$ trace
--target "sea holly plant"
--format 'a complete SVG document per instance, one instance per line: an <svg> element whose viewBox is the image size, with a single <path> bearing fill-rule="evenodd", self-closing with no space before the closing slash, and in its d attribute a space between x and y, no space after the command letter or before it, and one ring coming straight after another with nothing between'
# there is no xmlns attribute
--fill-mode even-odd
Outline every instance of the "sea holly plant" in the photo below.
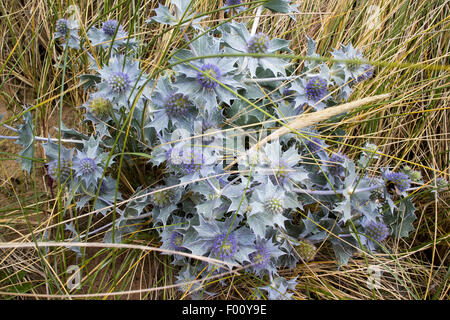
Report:
<svg viewBox="0 0 450 320"><path fill-rule="evenodd" d="M161 249L171 253L174 266L181 267L177 282L206 279L210 275L235 268L257 276L265 282L256 296L277 299L292 299L297 279L286 279L278 275L280 268L293 269L299 264L314 260L324 241L331 243L338 266L346 264L355 252L373 253L387 251L387 243L393 238L407 237L414 229L415 210L410 193L421 180L411 169L384 168L378 171L371 168L375 160L381 160L376 145L366 144L358 157L339 151L337 140L309 127L263 143L266 129L278 129L285 124L281 119L297 116L305 112L313 113L347 101L355 88L374 77L373 69L365 60L362 51L348 44L330 53L335 62L324 62L313 39L307 38L306 60L295 69L283 53L292 53L289 40L272 37L267 31L258 30L257 18L252 26L231 19L216 29L205 29L196 23L203 18L189 0L177 0L166 6L159 4L147 21L184 34L182 50L175 48L164 71L147 74L146 57L139 57L121 48L132 45L139 49L143 44L127 32L117 19L104 19L82 36L78 34L79 24L62 18L56 22L54 38L86 57L88 73L80 77L86 86L86 101L80 106L88 132L80 132L61 123L60 138L34 136L31 111L27 112L18 128L6 126L18 135L3 137L16 140L23 148L20 159L23 169L29 172L33 167L34 144L41 142L48 174L67 194L65 209L72 205L78 211L93 211L113 220L103 227L105 242L122 242L142 232L153 232L161 242ZM290 0L264 2L257 7L257 16L265 9L290 14L296 11ZM100 230L75 230L72 224L66 224L70 237L84 241ZM99 55L98 61L90 55L89 44L111 55ZM207 291L196 283L194 298L202 298ZM150 178L136 173L137 166L155 174ZM200 268L192 256L202 257L204 265ZM240 2L228 0L224 9ZM149 228L138 228L147 223ZM226 285L228 279L218 283Z"/></svg>

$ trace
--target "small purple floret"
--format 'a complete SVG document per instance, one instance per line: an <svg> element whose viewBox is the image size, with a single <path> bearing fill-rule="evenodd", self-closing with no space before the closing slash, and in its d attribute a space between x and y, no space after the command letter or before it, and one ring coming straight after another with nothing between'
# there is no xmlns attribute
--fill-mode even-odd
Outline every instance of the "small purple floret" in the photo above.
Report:
<svg viewBox="0 0 450 320"><path fill-rule="evenodd" d="M183 235L176 231L172 233L170 240L170 245L173 250L175 250L179 251L183 250L182 244L183 240Z"/></svg>
<svg viewBox="0 0 450 320"><path fill-rule="evenodd" d="M374 240L378 242L382 242L383 241L388 237L390 232L388 227L382 222L371 222L366 226L365 230L366 234L369 238Z"/></svg>
<svg viewBox="0 0 450 320"><path fill-rule="evenodd" d="M84 158L79 161L79 168L80 172L82 175L86 175L91 174L96 170L97 166L94 159L87 157L88 158Z"/></svg>
<svg viewBox="0 0 450 320"><path fill-rule="evenodd" d="M117 94L122 94L129 88L130 84L130 80L128 74L127 74L123 72L114 72L116 73L112 74L108 80L108 83L112 91Z"/></svg>
<svg viewBox="0 0 450 320"><path fill-rule="evenodd" d="M225 259L233 257L237 250L237 241L233 234L224 233L217 235L214 239L214 241L212 247L212 253L218 256L222 259Z"/></svg>
<svg viewBox="0 0 450 320"><path fill-rule="evenodd" d="M396 172L386 172L385 175L386 183L391 183L395 185L400 192L403 192L410 188L411 181L409 177L409 176L404 173L400 172L394 173Z"/></svg>
<svg viewBox="0 0 450 320"><path fill-rule="evenodd" d="M270 254L266 247L261 244L255 245L256 249L257 250L249 255L250 261L254 264L253 267L254 268L258 270L262 269L266 267L270 260Z"/></svg>
<svg viewBox="0 0 450 320"><path fill-rule="evenodd" d="M307 84L306 85L306 94L309 100L316 102L322 99L327 93L327 82L323 79L320 77L316 76L308 80Z"/></svg>
<svg viewBox="0 0 450 320"><path fill-rule="evenodd" d="M109 21L105 21L102 26L102 31L107 35L111 37L116 33L116 30L119 24L117 20L107 20Z"/></svg>
<svg viewBox="0 0 450 320"><path fill-rule="evenodd" d="M209 63L208 64L204 64L200 69L204 73L198 72L197 74L197 78L203 88L210 89L216 88L218 84L217 81L220 81L221 77L221 73L219 69L216 65ZM210 77L207 76L209 75Z"/></svg>

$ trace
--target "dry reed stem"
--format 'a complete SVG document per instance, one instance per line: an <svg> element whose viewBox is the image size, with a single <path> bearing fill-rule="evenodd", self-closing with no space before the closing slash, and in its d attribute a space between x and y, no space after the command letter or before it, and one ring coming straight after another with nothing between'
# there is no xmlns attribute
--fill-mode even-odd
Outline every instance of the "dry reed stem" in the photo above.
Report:
<svg viewBox="0 0 450 320"><path fill-rule="evenodd" d="M224 170L228 170L232 166L244 158L250 153L256 150L264 145L268 142L279 138L285 134L303 128L313 125L337 115L347 112L361 106L381 100L389 97L390 93L385 93L377 96L369 97L332 107L319 111L307 114L303 114L299 116L291 122L277 130L257 143L252 147L224 168Z"/></svg>

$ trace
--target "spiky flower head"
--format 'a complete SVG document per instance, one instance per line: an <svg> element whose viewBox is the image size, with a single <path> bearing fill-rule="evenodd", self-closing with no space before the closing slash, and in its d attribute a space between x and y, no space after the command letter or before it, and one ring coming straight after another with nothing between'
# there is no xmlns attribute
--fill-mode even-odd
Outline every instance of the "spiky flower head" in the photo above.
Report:
<svg viewBox="0 0 450 320"><path fill-rule="evenodd" d="M231 258L233 257L237 250L237 241L235 237L232 233L222 233L218 235L214 238L214 239L212 247L212 253L222 259L226 259Z"/></svg>
<svg viewBox="0 0 450 320"><path fill-rule="evenodd" d="M170 245L173 250L175 250L180 251L184 249L182 246L183 240L184 238L182 234L176 231L174 231L171 236L170 239Z"/></svg>
<svg viewBox="0 0 450 320"><path fill-rule="evenodd" d="M313 259L316 253L317 249L310 241L302 239L300 242L295 248L300 257L305 261L309 261Z"/></svg>
<svg viewBox="0 0 450 320"><path fill-rule="evenodd" d="M102 177L103 169L103 165L102 163L106 156L106 154L101 152L101 148L99 147L100 139L94 139L91 135L91 138L84 142L84 147L83 151L78 150L76 155L72 163L72 168L75 173L75 177L80 178L84 182L86 187L89 187L93 185L97 186L97 181Z"/></svg>
<svg viewBox="0 0 450 320"><path fill-rule="evenodd" d="M367 237L381 243L383 241L389 236L390 232L389 228L382 222L369 222L367 226L365 228L365 232Z"/></svg>
<svg viewBox="0 0 450 320"><path fill-rule="evenodd" d="M269 43L270 39L269 38L266 34L262 33L258 33L256 34L250 38L247 44L249 54L250 53L267 53L269 47Z"/></svg>
<svg viewBox="0 0 450 320"><path fill-rule="evenodd" d="M102 97L97 97L93 99L92 100L89 106L94 114L101 117L105 117L105 116L109 115L112 110L112 104L109 100Z"/></svg>
<svg viewBox="0 0 450 320"><path fill-rule="evenodd" d="M306 84L306 94L309 100L315 101L316 102L322 99L327 93L327 84L326 80L318 76L316 76L309 79Z"/></svg>
<svg viewBox="0 0 450 320"><path fill-rule="evenodd" d="M182 161L182 165L185 171L189 174L195 172L196 172L202 169L204 164L205 164L205 160L202 149L200 148L189 148L187 153L185 148L185 150L184 150L181 161Z"/></svg>
<svg viewBox="0 0 450 320"><path fill-rule="evenodd" d="M126 73L119 71L112 74L111 74L107 81L111 90L115 93L120 95L126 92L130 86L130 79L127 73Z"/></svg>
<svg viewBox="0 0 450 320"><path fill-rule="evenodd" d="M61 163L58 169L58 162L59 161L55 160L49 163L48 168L48 172L50 176L53 180L58 181L58 173L60 173L60 178L61 183L63 183L67 180L68 180L72 173L70 160L68 159L61 159Z"/></svg>
<svg viewBox="0 0 450 320"><path fill-rule="evenodd" d="M144 95L141 95L139 99L137 96L147 80L147 76L141 72L138 61L128 56L118 55L113 55L109 61L108 65L100 69L99 72L103 81L97 84L97 94L102 96L110 100L115 108L119 108L123 106L129 107L129 103L136 99L140 106L143 104Z"/></svg>
<svg viewBox="0 0 450 320"><path fill-rule="evenodd" d="M330 158L330 165L328 168L328 169L332 175L340 175L344 173L344 169L343 165L344 161L348 158L344 155L339 153L333 153Z"/></svg>
<svg viewBox="0 0 450 320"><path fill-rule="evenodd" d="M269 264L271 256L269 251L267 247L265 246L263 242L258 242L255 246L256 251L250 254L249 257L254 269L259 270L263 269Z"/></svg>
<svg viewBox="0 0 450 320"><path fill-rule="evenodd" d="M108 20L103 23L102 26L102 31L107 35L111 37L114 36L119 25L118 21L113 19L112 20Z"/></svg>
<svg viewBox="0 0 450 320"><path fill-rule="evenodd" d="M174 189L168 189L159 191L156 192L151 194L150 200L152 204L158 207L165 207L171 204L175 198L175 194ZM162 187L157 187L156 190L160 188L165 188L161 186Z"/></svg>
<svg viewBox="0 0 450 320"><path fill-rule="evenodd" d="M214 64L210 63L206 63L201 66L200 69L203 72L198 72L197 74L197 78L202 87L206 89L212 89L218 86L218 82L216 81L220 81L221 77L222 76L218 66Z"/></svg>
<svg viewBox="0 0 450 320"><path fill-rule="evenodd" d="M80 43L79 45L80 40L78 35L79 27L78 21L74 19L70 18L69 19L61 18L56 21L55 28L54 39L63 38L65 42L63 46L67 45L72 48L76 49L80 49Z"/></svg>
<svg viewBox="0 0 450 320"><path fill-rule="evenodd" d="M70 30L69 23L67 19L61 18L56 21L56 25L55 26L56 32L60 33L62 35L66 36L68 35Z"/></svg>
<svg viewBox="0 0 450 320"><path fill-rule="evenodd" d="M323 141L320 139L315 137L311 137L306 143L307 147L310 152L315 153L321 151L323 148Z"/></svg>
<svg viewBox="0 0 450 320"><path fill-rule="evenodd" d="M164 105L166 111L169 115L174 117L178 117L182 116L186 114L190 105L188 96L181 93L172 93L167 99Z"/></svg>
<svg viewBox="0 0 450 320"><path fill-rule="evenodd" d="M392 172L388 171L384 173L384 176L386 183L387 186L393 185L401 192L403 192L407 190L410 186L411 181L409 177L409 176L402 172Z"/></svg>
<svg viewBox="0 0 450 320"><path fill-rule="evenodd" d="M80 175L89 175L93 173L97 168L97 166L94 159L87 157L83 158L82 157L79 161L79 164L78 171Z"/></svg>
<svg viewBox="0 0 450 320"><path fill-rule="evenodd" d="M284 207L282 199L276 196L272 196L274 197L267 199L264 203L264 208L266 211L267 212L271 214L280 214L284 211Z"/></svg>

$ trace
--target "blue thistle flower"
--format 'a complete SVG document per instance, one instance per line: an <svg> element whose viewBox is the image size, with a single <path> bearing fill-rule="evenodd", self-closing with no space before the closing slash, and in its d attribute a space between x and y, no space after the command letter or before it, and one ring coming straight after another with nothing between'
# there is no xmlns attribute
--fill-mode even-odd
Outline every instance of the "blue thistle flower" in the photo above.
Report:
<svg viewBox="0 0 450 320"><path fill-rule="evenodd" d="M323 79L321 77L315 76L308 80L306 84L306 94L309 100L316 102L322 99L327 93L327 82Z"/></svg>
<svg viewBox="0 0 450 320"><path fill-rule="evenodd" d="M117 71L110 75L107 81L111 90L116 94L118 95L122 94L128 90L130 85L130 79L127 73L121 72L122 71Z"/></svg>
<svg viewBox="0 0 450 320"><path fill-rule="evenodd" d="M114 106L118 108L122 106L129 107L129 102L132 103L142 87L146 81L146 76L141 74L138 62L124 56L113 56L110 60L108 65L99 70L102 81L97 86L97 94L108 98L110 101L115 102ZM137 102L143 105L143 99L142 95Z"/></svg>
<svg viewBox="0 0 450 320"><path fill-rule="evenodd" d="M75 173L75 177L80 178L85 184L87 188L94 185L96 186L97 182L102 176L103 171L102 162L106 155L103 153L99 155L99 140L96 141L92 136L91 139L85 142L84 151L78 151L72 163L72 168Z"/></svg>
<svg viewBox="0 0 450 320"><path fill-rule="evenodd" d="M238 217L235 219L229 217L224 221L219 221L212 219L205 219L202 214L197 214L198 220L197 225L192 226L196 230L196 234L185 237L184 247L190 250L194 254L223 259L226 262L234 262L243 263L249 260L249 254L254 251L254 244L255 238L247 226L239 226L242 219Z"/></svg>
<svg viewBox="0 0 450 320"><path fill-rule="evenodd" d="M62 38L66 42L62 45L65 46L66 44L70 47L74 49L81 49L79 44L80 40L78 34L79 29L79 25L77 21L71 18L68 19L62 18L56 21L54 37L55 39Z"/></svg>
<svg viewBox="0 0 450 320"><path fill-rule="evenodd" d="M160 77L158 80L152 94L148 97L150 104L150 110L154 115L153 120L148 123L145 127L153 127L158 133L165 129L171 128L170 124L174 127L188 127L191 119L195 116L195 109L188 95L180 92L174 89L170 81L169 77Z"/></svg>
<svg viewBox="0 0 450 320"><path fill-rule="evenodd" d="M263 33L259 33L252 35L248 30L245 24L233 22L227 26L228 30L224 30L222 38L223 40L230 48L229 52L252 53L275 53L281 50L287 51L291 51L289 48L289 40L279 39L277 38L271 39ZM251 77L255 77L257 68L259 67L263 69L272 72L275 76L282 75L286 75L286 68L289 63L288 61L280 58L264 57L246 57L240 59L239 65L243 65L245 60L247 63L246 67L247 67Z"/></svg>
<svg viewBox="0 0 450 320"><path fill-rule="evenodd" d="M61 184L68 180L72 173L70 160L62 158L59 167L59 171L58 168L58 161L56 160L51 161L48 165L48 172L50 176L53 180L58 181L58 173L60 173Z"/></svg>
<svg viewBox="0 0 450 320"><path fill-rule="evenodd" d="M268 178L265 183L256 187L251 197L249 213L247 211L247 224L257 237L264 238L268 229L273 228L277 225L283 227L284 227L284 223L287 219L283 214L286 209L292 209L298 206L298 203L292 194L287 192L279 186L275 185Z"/></svg>
<svg viewBox="0 0 450 320"><path fill-rule="evenodd" d="M266 272L271 276L277 272L277 259L284 253L269 239L259 238L255 241L254 250L256 250L249 255L250 261L253 265L252 268L256 275L263 276Z"/></svg>
<svg viewBox="0 0 450 320"><path fill-rule="evenodd" d="M269 38L266 34L262 33L257 33L248 40L247 44L248 52L251 53L267 53L267 52L269 48L270 39Z"/></svg>
<svg viewBox="0 0 450 320"><path fill-rule="evenodd" d="M380 243L386 239L389 236L390 232L389 228L382 222L369 222L365 227L365 232L366 236Z"/></svg>
<svg viewBox="0 0 450 320"><path fill-rule="evenodd" d="M216 81L220 81L221 77L221 73L219 69L215 64L208 63L203 65L202 65L200 69L204 73L198 72L197 74L197 78L202 87L206 89L212 89L218 86L218 82Z"/></svg>
<svg viewBox="0 0 450 320"><path fill-rule="evenodd" d="M211 252L222 259L229 259L233 257L236 252L238 248L238 246L236 238L232 233L221 233L215 237L212 246L212 250Z"/></svg>
<svg viewBox="0 0 450 320"><path fill-rule="evenodd" d="M68 34L70 30L69 25L69 23L67 19L61 18L62 19L58 19L55 25L56 32L57 32L63 36L66 37Z"/></svg>
<svg viewBox="0 0 450 320"><path fill-rule="evenodd" d="M299 108L302 109L304 105L308 105L312 107L317 110L322 110L327 107L326 101L330 99L327 88L330 83L332 83L330 79L331 79L330 70L327 65L321 63L320 68L320 73L312 75L308 75L305 77L297 79L291 82L291 90L296 91L295 100L295 109Z"/></svg>
<svg viewBox="0 0 450 320"><path fill-rule="evenodd" d="M107 35L110 37L113 37L119 25L119 23L117 20L111 19L113 20L108 20L103 23L102 26L102 31Z"/></svg>
<svg viewBox="0 0 450 320"><path fill-rule="evenodd" d="M252 264L254 264L253 268L257 270L263 269L269 264L271 256L268 250L262 243L259 243L255 245L255 247L256 251L250 254L250 260Z"/></svg>
<svg viewBox="0 0 450 320"><path fill-rule="evenodd" d="M171 236L170 239L170 247L174 250L178 251L182 251L184 249L182 246L183 241L184 237L182 234L176 231L174 231Z"/></svg>
<svg viewBox="0 0 450 320"><path fill-rule="evenodd" d="M178 64L174 67L174 71L181 75L177 79L173 86L177 88L177 91L191 97L194 103L203 114L206 115L216 112L218 106L223 103L231 105L231 101L237 98L229 89L236 91L244 86L234 79L236 69L235 64L238 58L226 58L210 58L193 61L188 63ZM208 35L204 35L190 44L197 54L186 52L177 59L171 61L175 62L188 57L198 55L214 55L225 52L223 51L220 40ZM228 88L226 90L223 86Z"/></svg>
<svg viewBox="0 0 450 320"><path fill-rule="evenodd" d="M174 93L169 96L164 106L166 110L169 115L175 117L179 117L183 116L187 113L190 106L189 100L188 96L184 95L181 93Z"/></svg>
<svg viewBox="0 0 450 320"><path fill-rule="evenodd" d="M343 165L346 159L348 159L345 155L338 153L333 153L330 158L330 164L328 167L329 172L333 175L336 176L342 175L345 171Z"/></svg>
<svg viewBox="0 0 450 320"><path fill-rule="evenodd" d="M100 29L93 27L90 28L87 33L92 46L95 47L100 46L104 49L108 49L112 45L115 50L125 46L134 47L137 43L137 39L128 37L128 33L124 29L122 25L120 25L118 21L114 19L110 19L102 23L102 25Z"/></svg>
<svg viewBox="0 0 450 320"><path fill-rule="evenodd" d="M78 171L80 175L89 175L93 173L94 173L97 168L97 166L94 159L87 157L83 158L80 158L79 161Z"/></svg>
<svg viewBox="0 0 450 320"><path fill-rule="evenodd" d="M308 149L311 153L315 153L320 151L323 150L324 147L323 142L321 139L314 137L310 138L306 143L306 145Z"/></svg>
<svg viewBox="0 0 450 320"><path fill-rule="evenodd" d="M404 173L400 172L394 173L396 172L385 171L384 174L383 173L386 183L387 188L391 185L392 185L397 188L399 192L404 192L409 188L410 188L411 181L408 175Z"/></svg>

